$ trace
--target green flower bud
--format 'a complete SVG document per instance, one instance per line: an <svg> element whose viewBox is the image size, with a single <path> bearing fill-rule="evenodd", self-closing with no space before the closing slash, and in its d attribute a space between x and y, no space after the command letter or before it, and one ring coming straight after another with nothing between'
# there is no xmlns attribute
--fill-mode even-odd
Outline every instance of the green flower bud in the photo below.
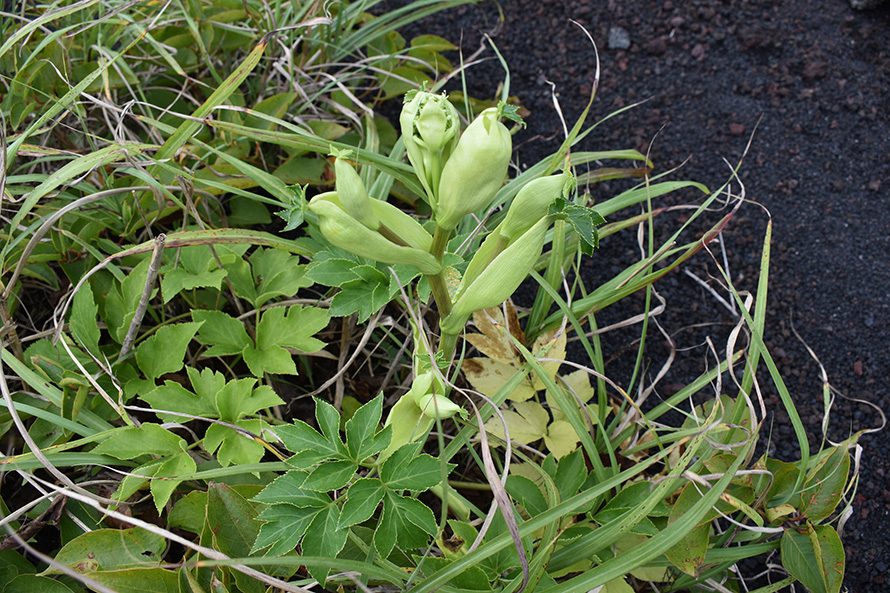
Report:
<svg viewBox="0 0 890 593"><path fill-rule="evenodd" d="M442 168L457 144L460 122L458 112L445 96L419 90L404 106L399 118L403 141L409 159L428 196L431 206L435 209L437 202L438 189Z"/></svg>
<svg viewBox="0 0 890 593"><path fill-rule="evenodd" d="M336 195L329 192L315 197L309 202L309 209L318 216L320 229L324 237L334 245L355 254L380 262L395 264L407 264L415 266L424 274L439 274L442 269L441 264L429 253L420 249L395 244L380 234L367 228L342 209Z"/></svg>
<svg viewBox="0 0 890 593"><path fill-rule="evenodd" d="M572 176L566 173L562 173L536 179L528 183L519 190L512 203L505 218L498 228L499 235L510 241L517 238L548 214L549 207L562 193L564 189L572 180Z"/></svg>
<svg viewBox="0 0 890 593"><path fill-rule="evenodd" d="M435 212L437 226L447 230L453 229L466 214L477 211L488 206L504 182L512 150L512 141L509 131L499 120L497 108L489 108L482 112L465 130L451 156L444 166L439 186L438 203Z"/></svg>
<svg viewBox="0 0 890 593"><path fill-rule="evenodd" d="M543 218L514 241L491 261L487 266L473 278L464 277L460 287L450 315L440 322L440 328L443 334L458 334L473 313L478 310L497 306L510 297L526 277L541 254L547 230L550 224L549 218Z"/></svg>
<svg viewBox="0 0 890 593"><path fill-rule="evenodd" d="M372 198L370 202L373 212L379 222L380 228L384 227L401 240L405 245L428 252L430 251L432 243L432 237L416 219L390 203Z"/></svg>
<svg viewBox="0 0 890 593"><path fill-rule="evenodd" d="M452 417L457 413L461 411L460 407L445 396L436 394L428 394L423 396L416 402L424 414L431 418L436 418L447 419Z"/></svg>
<svg viewBox="0 0 890 593"><path fill-rule="evenodd" d="M471 261L463 277L463 284L467 286L503 251L537 222L547 216L550 204L558 197L568 185L574 183L574 178L569 173L555 175L536 179L523 186L515 197L505 218L498 226L483 242Z"/></svg>
<svg viewBox="0 0 890 593"><path fill-rule="evenodd" d="M389 445L378 457L378 464L386 459L394 452L403 446L420 438L425 437L435 423L435 418L424 414L412 397L405 393L395 404L391 409L383 427L391 426L391 440Z"/></svg>
<svg viewBox="0 0 890 593"><path fill-rule="evenodd" d="M380 225L372 209L371 200L361 178L350 163L337 155L334 166L335 174L335 188L343 209L351 216L370 229L376 231Z"/></svg>
<svg viewBox="0 0 890 593"><path fill-rule="evenodd" d="M411 389L406 396L410 395L426 417L434 418L438 417L444 419L449 418L462 409L446 397L436 392L444 390L437 379L435 379L432 372L426 372L416 376Z"/></svg>

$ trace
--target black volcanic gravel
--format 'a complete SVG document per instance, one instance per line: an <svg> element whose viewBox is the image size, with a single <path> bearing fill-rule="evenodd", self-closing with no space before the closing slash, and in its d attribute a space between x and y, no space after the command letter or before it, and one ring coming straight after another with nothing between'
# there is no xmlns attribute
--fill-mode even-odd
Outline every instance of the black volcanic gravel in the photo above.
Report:
<svg viewBox="0 0 890 593"><path fill-rule="evenodd" d="M890 271L890 6L858 13L844 0L606 0L503 0L503 24L492 1L447 11L404 31L407 37L429 32L461 44L467 56L482 44L481 34L488 31L510 67L511 91L529 111L526 129L514 139L519 166L531 164L556 149L564 134L551 97L551 82L570 126L587 101L596 66L589 39L570 19L583 25L598 42L602 69L601 84L588 122L593 122L629 104L647 101L602 125L581 145L580 150L649 149L658 173L689 161L674 178L699 180L714 189L727 179L727 164L738 162L756 125L760 122L740 173L750 204L745 205L724 233L730 270L738 287L754 291L767 209L774 223L766 339L810 435L811 446L819 447L823 414L821 372L802 342L810 346L826 369L831 385L843 394L890 410ZM862 436L861 476L851 517L843 533L848 559L844 587L851 593L890 591L890 433L884 431ZM681 348L699 346L704 332L691 326L707 323L718 347L733 316L688 276L678 273L657 284L669 307L659 320ZM839 397L832 411L829 437L837 441L856 431L880 425L880 415L868 406ZM632 232L604 240L587 280L592 287L635 255ZM470 69L467 79L471 96L493 98L504 76L500 65L493 59ZM773 417L771 454L790 461L799 457L785 413ZM705 362L706 351L699 347L681 357L661 393ZM654 375L665 355L664 339L652 331L647 361ZM707 254L698 254L688 268L704 279L717 271ZM635 346L617 358L611 367L620 378L635 357ZM677 226L674 219L657 222L666 232ZM630 298L624 317L640 305Z"/></svg>

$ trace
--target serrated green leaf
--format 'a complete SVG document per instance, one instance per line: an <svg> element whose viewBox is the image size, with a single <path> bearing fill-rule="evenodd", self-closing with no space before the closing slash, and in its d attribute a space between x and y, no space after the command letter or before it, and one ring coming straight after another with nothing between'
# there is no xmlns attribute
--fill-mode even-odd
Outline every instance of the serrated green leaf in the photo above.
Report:
<svg viewBox="0 0 890 593"><path fill-rule="evenodd" d="M524 507L529 514L532 517L548 510L549 506L540 487L530 479L524 476L515 474L510 474L507 479L505 487L510 496L519 504Z"/></svg>
<svg viewBox="0 0 890 593"><path fill-rule="evenodd" d="M383 450L389 445L391 429L385 428L387 435L380 435L379 425L382 414L382 394L379 395L356 410L351 419L346 422L345 429L347 450L354 461L359 462Z"/></svg>
<svg viewBox="0 0 890 593"><path fill-rule="evenodd" d="M222 373L206 368L200 371L191 367L186 367L187 374L195 394L203 400L207 400L215 403L217 394L222 390L226 383L226 378Z"/></svg>
<svg viewBox="0 0 890 593"><path fill-rule="evenodd" d="M246 378L229 381L217 394L215 400L220 419L234 423L261 410L280 405L284 403L268 385L262 385L254 389L257 380L250 378Z"/></svg>
<svg viewBox="0 0 890 593"><path fill-rule="evenodd" d="M252 346L247 347L243 352L244 361L248 366L252 374L256 377L263 377L265 373L274 374L280 374L297 375L298 372L292 356L289 352L280 346L272 345L265 349L259 349Z"/></svg>
<svg viewBox="0 0 890 593"><path fill-rule="evenodd" d="M351 485L346 495L346 501L343 506L340 519L342 528L346 528L365 521L371 517L383 498L385 491L385 487L381 480L372 478L363 478Z"/></svg>
<svg viewBox="0 0 890 593"><path fill-rule="evenodd" d="M258 518L263 522L251 551L251 555L265 548L270 548L263 554L271 556L283 555L294 550L316 516L323 509L318 507L297 507L287 504L276 504L263 511Z"/></svg>
<svg viewBox="0 0 890 593"><path fill-rule="evenodd" d="M397 456L398 452L385 462L380 471L381 478L390 490L410 490L416 492L424 491L440 483L442 479L442 468L439 460L427 454L420 454L406 463ZM446 464L446 475L455 466L452 464Z"/></svg>
<svg viewBox="0 0 890 593"><path fill-rule="evenodd" d="M222 466L257 463L263 456L265 452L263 444L252 439L227 426L216 424L211 424L206 431L203 443L206 450L211 454L215 452L217 459ZM242 420L234 423L238 426L255 434L260 434L264 427L263 422L257 418L253 420Z"/></svg>
<svg viewBox="0 0 890 593"><path fill-rule="evenodd" d="M310 265L307 271L307 277L314 282L327 286L335 287L339 287L348 282L358 279L358 275L351 270L358 265L355 261L338 258L329 257L324 259L317 258Z"/></svg>
<svg viewBox="0 0 890 593"><path fill-rule="evenodd" d="M289 471L283 475L278 477L252 499L263 504L287 504L299 507L324 507L332 503L330 497L326 494L301 488L303 483L309 473L301 471Z"/></svg>
<svg viewBox="0 0 890 593"><path fill-rule="evenodd" d="M311 556L318 556L328 558L335 558L342 549L346 542L348 530L340 527L340 508L333 504L317 513L307 531L302 542L302 550L304 555ZM311 576L321 583L325 582L330 568L318 567L309 569Z"/></svg>
<svg viewBox="0 0 890 593"><path fill-rule="evenodd" d="M335 295L331 302L330 315L337 317L358 313L358 322L361 323L365 321L389 301L389 280L387 276L372 266L358 265L351 270L360 278L342 284L340 292Z"/></svg>
<svg viewBox="0 0 890 593"><path fill-rule="evenodd" d="M153 379L168 373L172 373L180 370L184 364L185 355L188 345L202 324L193 322L173 325L161 326L156 332L137 347L135 352L137 364L146 376Z"/></svg>
<svg viewBox="0 0 890 593"><path fill-rule="evenodd" d="M276 433L288 450L296 454L288 462L298 469L303 469L311 467L324 460L335 459L340 456L340 448L304 422L297 420L291 425L276 427Z"/></svg>
<svg viewBox="0 0 890 593"><path fill-rule="evenodd" d="M242 322L220 311L192 310L192 317L197 322L202 322L196 338L199 342L210 347L203 353L207 356L221 356L241 354L245 348L253 346L253 342L248 335Z"/></svg>
<svg viewBox="0 0 890 593"><path fill-rule="evenodd" d="M98 307L95 303L91 285L86 282L77 293L72 302L69 327L72 334L85 348L98 355L98 344L100 337L100 331L97 323Z"/></svg>
<svg viewBox="0 0 890 593"><path fill-rule="evenodd" d="M164 458L151 461L135 468L127 475L122 480L112 498L118 501L126 501L148 483L149 479L167 459Z"/></svg>
<svg viewBox="0 0 890 593"><path fill-rule="evenodd" d="M315 417L322 434L332 443L338 446L341 451L342 442L340 440L339 431L340 419L339 414L335 407L329 403L316 397L314 398L315 406Z"/></svg>
<svg viewBox="0 0 890 593"><path fill-rule="evenodd" d="M147 278L149 261L146 257L131 271L119 286L115 284L110 287L104 303L105 320L111 336L118 344L122 344L134 315Z"/></svg>
<svg viewBox="0 0 890 593"><path fill-rule="evenodd" d="M257 328L257 348L265 350L273 346L294 348L307 353L316 352L324 347L324 343L311 336L327 326L329 319L327 311L318 308L297 305L286 308L286 317L284 307L274 307L265 311Z"/></svg>
<svg viewBox="0 0 890 593"><path fill-rule="evenodd" d="M93 453L109 455L118 459L132 459L146 454L167 455L175 454L186 449L186 441L157 424L145 423L138 427L128 427L119 429L93 449Z"/></svg>
<svg viewBox="0 0 890 593"><path fill-rule="evenodd" d="M307 205L305 198L305 188L299 185L294 184L294 176L289 176L286 167L293 159L289 159L274 172L274 175L286 183L292 183L287 188L292 194L292 199L286 205L285 209L275 213L285 221L285 227L281 232L286 232L297 228L303 223ZM318 159L302 159L302 161L309 161L313 163L321 162L323 167L323 162ZM302 177L296 176L301 181ZM295 157L297 160L301 157Z"/></svg>
<svg viewBox="0 0 890 593"><path fill-rule="evenodd" d="M183 451L168 458L159 466L150 483L150 489L157 509L160 514L177 486L183 481L178 477L196 472L196 463L187 452Z"/></svg>
<svg viewBox="0 0 890 593"><path fill-rule="evenodd" d="M579 449L559 461L554 479L554 483L559 491L561 500L566 500L578 493L580 488L587 478L587 471L583 454Z"/></svg>
<svg viewBox="0 0 890 593"><path fill-rule="evenodd" d="M374 536L375 547L382 557L387 557L396 543L404 551L420 548L428 544L430 536L435 534L437 530L435 517L431 510L418 500L406 497L387 491L384 498L384 506L381 518Z"/></svg>
<svg viewBox="0 0 890 593"><path fill-rule="evenodd" d="M843 546L834 528L828 525L816 526L808 522L804 534L792 529L786 530L782 537L780 546L782 563L786 570L813 593L838 593L842 584L845 567L845 559Z"/></svg>
<svg viewBox="0 0 890 593"><path fill-rule="evenodd" d="M250 264L245 258L239 258L229 263L226 267L228 279L233 291L237 297L244 299L252 304L257 298L257 282L252 272Z"/></svg>
<svg viewBox="0 0 890 593"><path fill-rule="evenodd" d="M330 461L320 464L313 470L309 474L301 487L306 489L324 492L341 489L354 477L359 465L352 461L339 460L341 461Z"/></svg>
<svg viewBox="0 0 890 593"><path fill-rule="evenodd" d="M256 295L252 302L257 309L273 298L280 296L290 297L296 294L300 288L309 286L313 283L305 275L307 266L301 265L299 257L291 254L281 249L269 249L259 248L249 257L253 273Z"/></svg>
<svg viewBox="0 0 890 593"><path fill-rule="evenodd" d="M230 422L234 422L240 419L242 416L241 410L242 402L248 399L257 380L253 378L245 378L229 381L217 394L215 400L220 419Z"/></svg>
<svg viewBox="0 0 890 593"><path fill-rule="evenodd" d="M165 305L182 290L192 290L196 288L214 288L219 289L223 280L227 274L226 269L220 269L208 244L183 247L179 250L179 257L178 268L171 263L161 268L161 288Z"/></svg>
<svg viewBox="0 0 890 593"><path fill-rule="evenodd" d="M166 380L164 384L156 387L146 394L140 394L140 398L144 400L155 410L167 410L207 418L216 418L218 413L213 399L205 399L191 392L175 381ZM184 422L188 420L186 417L156 412L159 418L167 422Z"/></svg>

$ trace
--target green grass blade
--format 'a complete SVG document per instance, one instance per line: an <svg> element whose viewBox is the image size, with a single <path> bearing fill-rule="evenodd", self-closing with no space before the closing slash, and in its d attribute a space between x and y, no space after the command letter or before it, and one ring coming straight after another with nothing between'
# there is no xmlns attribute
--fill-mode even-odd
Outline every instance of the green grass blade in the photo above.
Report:
<svg viewBox="0 0 890 593"><path fill-rule="evenodd" d="M183 122L158 151L155 158L160 161L172 158L200 128L204 120L215 108L224 103L254 69L259 62L268 44L268 36L263 38L245 58L241 63L205 101L202 105L193 112L190 118Z"/></svg>
<svg viewBox="0 0 890 593"><path fill-rule="evenodd" d="M2 348L0 352L0 359L24 382L60 409L62 408L62 392L15 357L12 352ZM88 409L82 409L78 417L87 428L91 428L97 431L105 431L113 428L113 426Z"/></svg>
<svg viewBox="0 0 890 593"><path fill-rule="evenodd" d="M57 18L61 18L85 9L99 3L100 0L82 0L68 6L44 13L44 14L28 23L8 38L0 47L0 59L8 52L11 47L15 46L34 31L45 26Z"/></svg>
<svg viewBox="0 0 890 593"><path fill-rule="evenodd" d="M70 453L52 454L46 456L53 466L58 468L67 467L101 466L133 466L133 463L120 460L111 456L72 452ZM14 458L7 458L0 461L0 468L5 471L24 470L28 471L41 469L45 466L36 459L28 459L18 460Z"/></svg>

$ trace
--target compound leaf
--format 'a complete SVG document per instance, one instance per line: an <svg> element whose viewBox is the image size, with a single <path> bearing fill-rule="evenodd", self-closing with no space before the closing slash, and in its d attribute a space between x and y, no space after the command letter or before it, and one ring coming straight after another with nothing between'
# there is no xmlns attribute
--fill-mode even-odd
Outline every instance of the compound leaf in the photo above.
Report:
<svg viewBox="0 0 890 593"><path fill-rule="evenodd" d="M192 317L197 322L203 322L198 332L197 341L209 347L203 354L210 356L240 355L248 347L254 345L246 331L242 322L221 311L193 310Z"/></svg>
<svg viewBox="0 0 890 593"><path fill-rule="evenodd" d="M183 367L187 347L201 325L195 322L161 326L152 336L145 340L137 347L135 352L137 364L147 377L153 379L165 374L179 371Z"/></svg>

